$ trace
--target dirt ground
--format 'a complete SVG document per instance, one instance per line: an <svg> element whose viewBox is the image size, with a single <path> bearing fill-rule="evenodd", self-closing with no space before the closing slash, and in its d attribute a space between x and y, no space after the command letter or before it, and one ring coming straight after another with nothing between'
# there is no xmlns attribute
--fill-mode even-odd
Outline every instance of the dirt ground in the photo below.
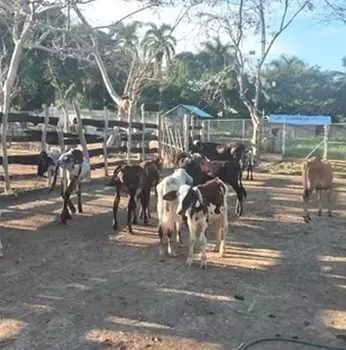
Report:
<svg viewBox="0 0 346 350"><path fill-rule="evenodd" d="M183 236L184 246L178 249L179 256L158 262L158 238L156 232L156 218L151 219L149 227L135 226L133 236L122 230L119 240L111 240L113 189L104 186L105 180L101 178L84 185L84 213L75 215L64 227L56 219L61 207L58 191L49 195L46 189L38 189L10 197L0 196L0 233L4 248L4 257L0 262L0 349L12 350L137 349L236 349L240 343L264 337L289 337L346 348L346 252L345 227L346 185L337 180L336 204L333 218L316 216L316 209L312 210L312 224L304 224L301 217L301 189L299 177L267 174L255 174L255 182L244 181L248 193L243 217L235 219L233 215L235 199L231 196L230 223L226 258L220 258L211 251L215 237L212 227L208 233L209 246L207 270L200 270L198 262L190 268L185 266L188 237L186 229ZM278 343L267 343L254 346L251 350L302 349L314 349L306 346ZM120 226L125 227L124 209L119 212ZM152 198L151 204L154 218L155 204ZM128 202L124 196L122 206Z"/></svg>

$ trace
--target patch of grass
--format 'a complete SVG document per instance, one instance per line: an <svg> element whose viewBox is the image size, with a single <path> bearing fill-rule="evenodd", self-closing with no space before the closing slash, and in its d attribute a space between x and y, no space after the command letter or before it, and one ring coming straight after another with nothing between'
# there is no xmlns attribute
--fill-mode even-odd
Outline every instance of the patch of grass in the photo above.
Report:
<svg viewBox="0 0 346 350"><path fill-rule="evenodd" d="M314 138L297 138L288 146L286 150L285 157L294 158L305 158L321 141L321 137L316 137ZM333 160L345 160L346 150L346 143L344 144L337 143L333 143L333 141L329 141L328 146L328 159ZM323 156L323 146L320 146L311 156Z"/></svg>

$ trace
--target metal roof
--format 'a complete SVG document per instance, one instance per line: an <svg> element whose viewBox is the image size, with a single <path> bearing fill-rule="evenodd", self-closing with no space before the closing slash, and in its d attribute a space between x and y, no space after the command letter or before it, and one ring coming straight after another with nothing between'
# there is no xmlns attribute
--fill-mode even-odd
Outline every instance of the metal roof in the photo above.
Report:
<svg viewBox="0 0 346 350"><path fill-rule="evenodd" d="M197 115L199 118L204 119L213 119L213 116L199 108L193 105L179 104L170 110L164 113L163 116L170 114L173 111L180 107L182 107L187 110L191 113Z"/></svg>
<svg viewBox="0 0 346 350"><path fill-rule="evenodd" d="M332 121L330 116L319 115L317 116L294 115L275 114L271 114L269 120L272 123L288 124L301 125L328 125L332 124Z"/></svg>
<svg viewBox="0 0 346 350"><path fill-rule="evenodd" d="M183 107L187 109L192 113L195 114L201 118L206 119L212 119L213 117L213 116L197 107L193 105L188 105L182 104Z"/></svg>

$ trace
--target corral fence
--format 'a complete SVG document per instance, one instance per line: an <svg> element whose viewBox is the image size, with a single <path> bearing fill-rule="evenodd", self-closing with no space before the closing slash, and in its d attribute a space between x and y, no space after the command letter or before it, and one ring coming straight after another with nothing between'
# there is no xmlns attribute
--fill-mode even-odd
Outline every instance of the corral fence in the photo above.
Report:
<svg viewBox="0 0 346 350"><path fill-rule="evenodd" d="M118 120L114 114L105 108L101 111L92 111L88 114L86 110L76 111L67 111L71 124L69 129L65 132L64 123L65 116L60 111L45 106L42 113L22 112L8 113L8 132L7 136L8 148L8 162L10 166L14 164L27 165L36 165L38 161L38 155L41 150L49 151L58 147L63 150L85 144L92 168L104 168L106 177L108 174L108 166L119 164L119 158L129 163L136 160L149 158L153 154L159 155L171 164L177 151L188 149L191 138L195 138L194 134L200 132L201 126L193 124L193 118L189 115L184 116L180 124L171 122L168 118L161 118L158 113L145 112L143 105L139 115L135 115L130 124L126 121ZM0 154L0 165L2 165L2 154ZM111 161L107 158L117 158Z"/></svg>
<svg viewBox="0 0 346 350"><path fill-rule="evenodd" d="M287 123L280 124L276 123L272 123L266 119L261 120L260 137L260 151L263 156L268 155L280 155L284 158L306 158L318 154L332 160L346 160L346 123L334 123L330 125L295 125ZM209 127L209 134L208 138L211 142L222 143L232 141L242 141L249 147L253 129L252 123L250 119L216 119L208 121Z"/></svg>

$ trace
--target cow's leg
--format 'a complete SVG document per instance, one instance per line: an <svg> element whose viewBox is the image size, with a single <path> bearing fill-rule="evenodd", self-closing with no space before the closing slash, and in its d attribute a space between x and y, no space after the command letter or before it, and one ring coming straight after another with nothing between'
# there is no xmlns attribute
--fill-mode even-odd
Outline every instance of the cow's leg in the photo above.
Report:
<svg viewBox="0 0 346 350"><path fill-rule="evenodd" d="M226 206L224 211L222 219L222 223L221 240L219 248L219 252L221 257L224 257L225 252L226 248L226 243L228 232L228 206Z"/></svg>
<svg viewBox="0 0 346 350"><path fill-rule="evenodd" d="M140 198L142 211L144 223L144 225L148 225L148 216L147 218L148 205L150 193L150 189L149 191L143 189Z"/></svg>
<svg viewBox="0 0 346 350"><path fill-rule="evenodd" d="M207 264L207 253L206 255L207 241L206 234L205 234L208 224L206 219L205 217L203 224L200 226L202 226L199 238L199 240L201 248L201 265L200 263L201 268L205 268Z"/></svg>
<svg viewBox="0 0 346 350"><path fill-rule="evenodd" d="M48 181L47 179L48 182L48 187L50 187L52 183L52 173L51 166L49 166L47 172Z"/></svg>
<svg viewBox="0 0 346 350"><path fill-rule="evenodd" d="M81 192L81 188L82 186L80 181L77 186L77 190L78 206L78 211L79 213L83 213L82 203Z"/></svg>
<svg viewBox="0 0 346 350"><path fill-rule="evenodd" d="M167 254L170 256L175 257L177 255L173 247L172 246L172 241L173 229L172 231L171 229L167 231Z"/></svg>
<svg viewBox="0 0 346 350"><path fill-rule="evenodd" d="M328 209L328 216L330 217L334 216L332 214L332 194L333 190L332 186L326 190L327 203Z"/></svg>
<svg viewBox="0 0 346 350"><path fill-rule="evenodd" d="M159 256L160 260L163 261L164 261L165 257L164 244L164 238L163 240L164 233L163 229L161 225L159 225L158 230L159 237L160 241Z"/></svg>
<svg viewBox="0 0 346 350"><path fill-rule="evenodd" d="M140 193L138 200L139 198L139 218L142 219L143 219L143 208L142 201L143 203L142 196L142 191L141 194Z"/></svg>
<svg viewBox="0 0 346 350"><path fill-rule="evenodd" d="M243 211L243 189L238 185L240 184L236 183L231 185L235 192L236 192L237 198L236 206L235 211L236 216L241 216Z"/></svg>
<svg viewBox="0 0 346 350"><path fill-rule="evenodd" d="M176 241L177 245L182 246L183 242L182 243L181 232L181 226L182 222L180 221L176 221L175 224L176 237Z"/></svg>
<svg viewBox="0 0 346 350"><path fill-rule="evenodd" d="M0 258L4 257L3 256L3 246L0 238Z"/></svg>
<svg viewBox="0 0 346 350"><path fill-rule="evenodd" d="M308 223L311 219L310 215L308 211L308 209L309 199L312 193L312 190L310 189L308 189L303 192L303 209L304 213L303 216L305 222Z"/></svg>
<svg viewBox="0 0 346 350"><path fill-rule="evenodd" d="M196 234L194 229L189 229L189 246L188 255L186 263L186 265L191 266L193 262L194 254L194 248L196 241Z"/></svg>
<svg viewBox="0 0 346 350"><path fill-rule="evenodd" d="M127 211L127 228L129 233L132 233L132 215L133 213L133 223L136 224L137 222L136 203L135 198L136 190L131 189L130 191L129 189L129 199Z"/></svg>
<svg viewBox="0 0 346 350"><path fill-rule="evenodd" d="M318 207L318 211L317 215L320 216L322 216L323 205L322 198L322 190L318 190L316 191L317 193Z"/></svg>
<svg viewBox="0 0 346 350"><path fill-rule="evenodd" d="M216 221L215 219L215 224L216 238L216 242L215 246L213 250L213 252L219 252L220 248L221 240L222 220L222 217L219 217Z"/></svg>
<svg viewBox="0 0 346 350"><path fill-rule="evenodd" d="M61 218L61 223L65 224L67 219L71 219L71 216L68 210L68 205L70 208L72 212L72 210L71 206L75 209L70 199L70 196L75 187L75 179L71 179L69 184L64 192L63 199L63 208L60 216Z"/></svg>
<svg viewBox="0 0 346 350"><path fill-rule="evenodd" d="M67 187L67 186L66 182L62 179L61 181L60 194L64 204L65 200L65 195L64 197L65 190ZM70 219L72 218L68 210L66 210L65 215L66 219Z"/></svg>
<svg viewBox="0 0 346 350"><path fill-rule="evenodd" d="M116 182L116 194L114 198L113 205L113 230L118 230L117 213L120 200L120 198L121 184L118 182Z"/></svg>

